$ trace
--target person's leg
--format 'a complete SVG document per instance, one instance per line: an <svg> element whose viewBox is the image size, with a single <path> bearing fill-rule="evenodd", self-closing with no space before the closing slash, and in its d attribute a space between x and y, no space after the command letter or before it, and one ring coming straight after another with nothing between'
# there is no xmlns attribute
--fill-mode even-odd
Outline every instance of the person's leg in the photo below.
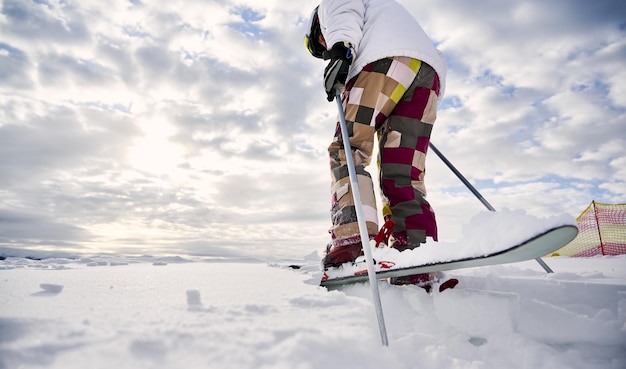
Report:
<svg viewBox="0 0 626 369"><path fill-rule="evenodd" d="M380 135L380 151L379 156L380 178L383 201L383 214L386 219L392 219L397 223L393 235L393 247L401 251L414 248L425 242L427 235L437 241L437 229L435 215L430 205L425 199L426 189L424 184L425 160L433 125L436 119L437 102L439 91L439 80L433 68L421 62L416 77L388 119ZM434 276L428 273L422 273L403 277L391 278L390 283L398 285L407 284L420 285L429 292Z"/></svg>
<svg viewBox="0 0 626 369"><path fill-rule="evenodd" d="M434 69L425 63L420 63L418 74L387 120L381 135L379 160L382 192L384 205L383 214L386 219L391 218L397 223L393 235L395 240L394 247L401 249L414 248L425 242L427 236L437 240L437 229L435 215L430 205L425 199L426 189L424 184L425 160L433 125L436 119L437 102L439 90L439 81Z"/></svg>
<svg viewBox="0 0 626 369"><path fill-rule="evenodd" d="M356 211L351 186L344 147L339 123L336 130L333 140L328 149L329 153L331 172L331 214L332 226L330 230L332 240L323 261L324 267L338 266L343 263L352 261L362 254L362 246ZM368 234L372 237L378 233L378 215L372 179L370 173L364 168L370 164L374 143L375 128L364 122L361 115L355 114L360 105L355 106L355 99L352 90L346 89L343 102L346 122L357 178L363 211ZM358 86L354 94L359 94L368 84L369 78L361 73L350 85ZM374 90L368 87L367 91Z"/></svg>

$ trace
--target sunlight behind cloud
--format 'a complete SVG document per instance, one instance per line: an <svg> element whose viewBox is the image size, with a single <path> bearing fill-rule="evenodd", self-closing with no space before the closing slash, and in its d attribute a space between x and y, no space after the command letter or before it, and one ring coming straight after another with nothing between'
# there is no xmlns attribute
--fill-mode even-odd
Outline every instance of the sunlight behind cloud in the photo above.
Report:
<svg viewBox="0 0 626 369"><path fill-rule="evenodd" d="M137 140L129 150L129 160L132 166L138 170L148 172L159 175L167 174L172 175L178 171L177 168L184 160L184 149L170 140L171 136L175 133L175 128L164 121L157 119L145 121L142 125L146 134Z"/></svg>

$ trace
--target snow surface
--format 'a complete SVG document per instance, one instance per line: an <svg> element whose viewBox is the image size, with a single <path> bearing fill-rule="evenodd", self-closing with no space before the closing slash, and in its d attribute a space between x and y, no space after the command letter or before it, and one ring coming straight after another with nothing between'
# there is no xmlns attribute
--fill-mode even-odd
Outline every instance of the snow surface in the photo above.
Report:
<svg viewBox="0 0 626 369"><path fill-rule="evenodd" d="M390 346L382 347L368 285L360 284L332 292L316 285L319 277L312 267L294 271L281 264L201 260L97 257L77 260L8 258L0 263L0 368L373 368L626 368L626 256L577 259L562 257L546 259L556 273L546 275L534 261L446 273L461 280L457 288L430 295L416 286L391 286L381 281L380 289Z"/></svg>
<svg viewBox="0 0 626 369"><path fill-rule="evenodd" d="M0 261L0 369L27 368L177 368L300 368L419 369L494 368L602 368L626 369L626 256L583 258L558 257L545 259L555 273L547 275L535 261L446 272L446 276L460 279L457 288L430 295L417 286L393 286L380 281L380 293L390 346L383 347L368 284L358 284L331 291L320 287L319 253L313 251L300 260L258 261L247 259L190 259L182 257L158 257L98 256L73 258L51 252L39 254L40 260L27 257L27 251L0 250L5 259ZM512 230L537 222L544 227L570 223L562 218L536 221L521 213L511 212L498 220L477 219L477 228L506 231L491 235L498 242L507 242L521 236ZM303 266L296 270L287 267L290 263Z"/></svg>

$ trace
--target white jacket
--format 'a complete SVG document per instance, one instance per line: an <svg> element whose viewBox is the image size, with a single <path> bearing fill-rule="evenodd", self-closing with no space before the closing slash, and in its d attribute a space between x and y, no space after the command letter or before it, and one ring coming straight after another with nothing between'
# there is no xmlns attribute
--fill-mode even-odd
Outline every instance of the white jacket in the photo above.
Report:
<svg viewBox="0 0 626 369"><path fill-rule="evenodd" d="M329 48L336 43L346 41L351 43L354 47L356 56L349 70L348 80L355 76L368 64L387 57L404 56L418 59L430 65L438 74L440 81L440 92L439 101L443 96L445 89L445 80L447 69L444 55L434 47L433 43L414 17L400 4L394 0L322 0L318 10L318 14L322 33Z"/></svg>

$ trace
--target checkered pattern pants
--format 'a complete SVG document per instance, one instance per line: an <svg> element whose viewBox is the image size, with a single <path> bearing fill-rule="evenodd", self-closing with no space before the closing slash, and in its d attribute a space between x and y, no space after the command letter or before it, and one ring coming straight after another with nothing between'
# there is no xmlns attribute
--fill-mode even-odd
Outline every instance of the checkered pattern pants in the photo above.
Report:
<svg viewBox="0 0 626 369"><path fill-rule="evenodd" d="M373 237L378 231L378 218L372 178L364 168L370 164L374 146L374 136L379 139L379 155L378 160L383 208L383 216L396 222L394 234L395 244L398 248L415 247L425 242L427 235L437 241L437 231L435 215L429 203L425 200L426 190L424 185L425 159L433 125L435 121L439 89L439 79L433 68L419 60L406 57L394 57L380 60L367 65L359 74L348 82L342 98L347 126L368 233ZM339 123L333 141L329 147L332 182L332 203L331 216L333 225L330 231L334 246L341 246L360 242L359 231Z"/></svg>

